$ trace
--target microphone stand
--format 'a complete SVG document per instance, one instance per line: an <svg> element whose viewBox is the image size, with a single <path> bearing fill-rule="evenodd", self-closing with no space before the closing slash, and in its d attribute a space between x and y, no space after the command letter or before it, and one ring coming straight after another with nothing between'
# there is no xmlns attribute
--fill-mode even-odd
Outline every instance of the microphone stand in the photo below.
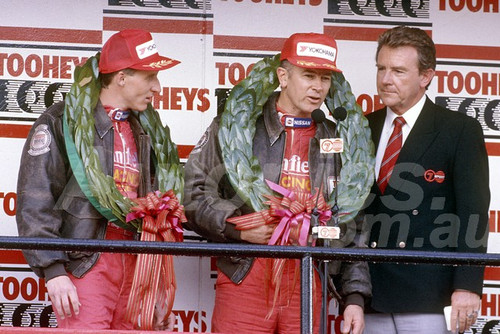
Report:
<svg viewBox="0 0 500 334"><path fill-rule="evenodd" d="M320 260L318 264L320 276L322 279L322 306L320 330L320 334L328 334L328 288L329 282L332 288L331 291L334 296L340 303L341 297L336 290L333 282L329 276L328 269L329 260ZM334 198L334 204L331 209L332 217L330 221L334 227L338 227L339 219L338 194L338 184L339 172L338 168L339 160L338 153L333 152L333 163L334 181L333 179L334 190L333 194ZM317 210L317 205L320 192L322 189L325 171L325 166L327 162L327 158L323 158L324 162L322 170L321 185L316 199L316 203L311 216L311 227L315 227L319 226L319 214ZM335 110L333 113L330 111L333 117L337 122L333 139L338 137L338 123L345 119L346 112L344 108L340 107L343 110ZM325 117L321 110L321 115L315 114L316 110L315 110L312 115L317 117L313 117L317 123L321 123L324 121ZM323 243L323 247L331 247L329 238L322 238ZM330 138L330 133L327 125L325 124L326 133ZM318 238L311 233L311 239ZM326 198L327 202L330 198ZM329 196L328 191L327 192L327 196Z"/></svg>
<svg viewBox="0 0 500 334"><path fill-rule="evenodd" d="M329 307L328 302L328 283L331 283L332 287L332 291L336 296L338 298L342 298L338 294L333 283L334 282L330 282L330 276L329 277L328 266L330 260L323 260L323 284L324 322L324 330L323 334L328 334L328 311ZM338 153L333 153L334 175L333 186L334 184L334 204L331 210L332 216L330 222L332 222L334 227L337 227L339 222L338 190L338 181L339 177L338 164L339 160ZM330 239L323 239L323 247L331 247ZM335 129L334 139L338 137L337 122Z"/></svg>
<svg viewBox="0 0 500 334"><path fill-rule="evenodd" d="M322 292L322 313L323 317L321 334L328 334L328 312L329 308L328 299L328 283L332 284L332 291L336 296L337 298L341 297L336 292L333 282L330 282L328 267L330 260L326 259L320 261L319 266L323 268ZM334 204L331 209L332 215L330 221L334 227L338 226L339 213L338 200L338 179L339 175L338 170L338 153L333 153L334 175L333 186L334 184ZM330 239L326 238L323 241L323 247L330 248L331 246ZM336 128L334 138L338 137L337 136L337 130Z"/></svg>

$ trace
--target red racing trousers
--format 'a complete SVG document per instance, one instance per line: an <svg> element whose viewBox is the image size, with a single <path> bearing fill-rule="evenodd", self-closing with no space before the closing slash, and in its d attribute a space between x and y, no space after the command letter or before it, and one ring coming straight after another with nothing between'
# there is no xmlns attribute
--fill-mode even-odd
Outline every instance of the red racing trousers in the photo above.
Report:
<svg viewBox="0 0 500 334"><path fill-rule="evenodd" d="M268 312L272 309L275 290L267 281L270 276L271 259L257 258L254 262L252 268L241 284L237 285L231 281L226 275L219 271L216 283L215 303L212 320L212 332L223 333L236 333L243 334L268 333L272 334L277 333L283 334L300 333L301 317L300 264L299 260L286 260L282 278L280 291L272 313L267 319ZM313 282L313 324L314 334L319 332L321 301L321 286L319 276L315 271Z"/></svg>
<svg viewBox="0 0 500 334"><path fill-rule="evenodd" d="M65 317L65 319L61 319L57 316L58 328L85 329L133 329L133 325L125 320L127 304L131 289L137 256L135 254L117 253L101 253L99 258L94 267L81 278L77 278L70 274L68 274L76 288L80 304L80 311L78 316ZM131 233L123 229L108 225L106 239L110 240L132 240L133 237Z"/></svg>

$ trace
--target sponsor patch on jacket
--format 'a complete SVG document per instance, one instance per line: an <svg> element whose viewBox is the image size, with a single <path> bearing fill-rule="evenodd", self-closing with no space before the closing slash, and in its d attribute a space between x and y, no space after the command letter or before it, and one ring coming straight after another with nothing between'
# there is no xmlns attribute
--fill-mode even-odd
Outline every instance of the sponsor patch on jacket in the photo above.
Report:
<svg viewBox="0 0 500 334"><path fill-rule="evenodd" d="M442 171L434 171L430 169L425 171L424 176L425 180L430 183L432 182L443 183L445 179L445 173Z"/></svg>
<svg viewBox="0 0 500 334"><path fill-rule="evenodd" d="M295 117L285 116L285 122L284 122L286 127L301 128L306 128L310 127L312 123L312 119L310 118L303 118Z"/></svg>
<svg viewBox="0 0 500 334"><path fill-rule="evenodd" d="M52 136L48 129L48 125L44 124L39 124L35 129L34 134L31 139L30 144L30 148L27 153L33 156L37 156L41 155L50 151L50 144L52 140Z"/></svg>
<svg viewBox="0 0 500 334"><path fill-rule="evenodd" d="M202 136L196 145L192 150L191 153L199 153L207 143L209 139L209 134L208 129Z"/></svg>

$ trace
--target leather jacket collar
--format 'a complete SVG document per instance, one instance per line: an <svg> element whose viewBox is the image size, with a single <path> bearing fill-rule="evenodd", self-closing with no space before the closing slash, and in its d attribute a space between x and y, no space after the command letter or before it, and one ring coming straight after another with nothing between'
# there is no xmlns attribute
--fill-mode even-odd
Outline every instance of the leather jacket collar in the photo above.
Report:
<svg viewBox="0 0 500 334"><path fill-rule="evenodd" d="M264 122L265 126L271 146L276 142L281 134L285 129L280 121L279 116L276 110L276 102L279 96L280 92L274 92L270 97L267 102L264 106L264 109L268 109L263 111Z"/></svg>
<svg viewBox="0 0 500 334"><path fill-rule="evenodd" d="M111 130L113 126L111 121L104 108L100 100L99 100L96 107L94 112L95 122L95 126L97 133L97 134L101 139L105 136L107 132Z"/></svg>

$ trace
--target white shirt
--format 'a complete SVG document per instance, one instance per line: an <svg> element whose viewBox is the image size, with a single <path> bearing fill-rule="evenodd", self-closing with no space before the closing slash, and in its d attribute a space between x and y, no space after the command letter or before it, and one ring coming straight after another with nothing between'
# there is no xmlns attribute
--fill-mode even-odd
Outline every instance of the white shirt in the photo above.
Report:
<svg viewBox="0 0 500 334"><path fill-rule="evenodd" d="M394 127L393 123L395 118L399 116L403 116L406 122L402 128L403 135L402 136L402 145L404 145L405 141L409 134L422 110L426 100L426 95L424 94L420 100L412 107L408 110L402 115L395 114L388 106L387 109L387 113L379 142L379 144L376 155L376 162L375 167L376 179L378 179L379 172L388 141L393 131Z"/></svg>

